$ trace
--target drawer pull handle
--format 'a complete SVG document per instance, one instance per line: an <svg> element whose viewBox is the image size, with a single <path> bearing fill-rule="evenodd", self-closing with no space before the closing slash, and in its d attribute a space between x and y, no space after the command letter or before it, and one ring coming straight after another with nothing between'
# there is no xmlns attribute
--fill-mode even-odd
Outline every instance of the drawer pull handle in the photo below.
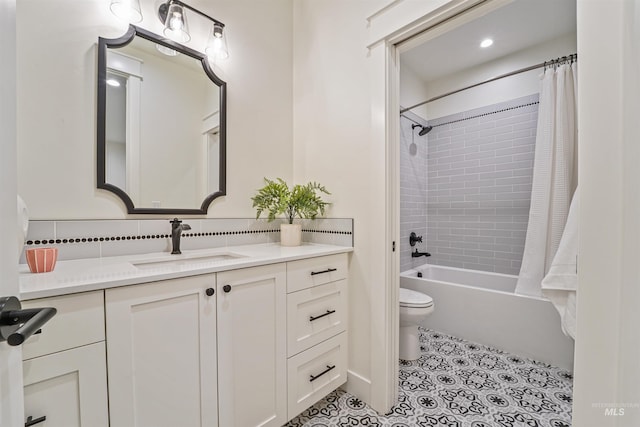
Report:
<svg viewBox="0 0 640 427"><path fill-rule="evenodd" d="M327 310L326 313L316 316L310 316L310 317L309 321L311 322L329 315L334 313L337 311L335 310Z"/></svg>
<svg viewBox="0 0 640 427"><path fill-rule="evenodd" d="M225 293L229 293L231 290L231 286L229 285L225 285L223 286L223 290Z"/></svg>
<svg viewBox="0 0 640 427"><path fill-rule="evenodd" d="M212 288L207 288L205 292L207 296L213 296L215 294L215 290Z"/></svg>
<svg viewBox="0 0 640 427"><path fill-rule="evenodd" d="M26 421L24 425L25 427L29 427L40 423L45 421L46 420L46 416L43 416L34 420L32 416L29 416Z"/></svg>
<svg viewBox="0 0 640 427"><path fill-rule="evenodd" d="M320 274L322 274L337 271L337 269L335 268L328 268L328 269L321 271L313 271L309 274L312 276Z"/></svg>
<svg viewBox="0 0 640 427"><path fill-rule="evenodd" d="M310 375L310 382L312 382L332 370L337 366L333 365L326 365L326 369L322 372L319 374L315 376L314 375Z"/></svg>

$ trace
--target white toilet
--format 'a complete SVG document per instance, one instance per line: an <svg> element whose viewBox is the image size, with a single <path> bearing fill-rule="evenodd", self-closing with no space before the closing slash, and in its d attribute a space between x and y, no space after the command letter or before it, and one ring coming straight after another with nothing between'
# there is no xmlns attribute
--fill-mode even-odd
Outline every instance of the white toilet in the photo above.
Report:
<svg viewBox="0 0 640 427"><path fill-rule="evenodd" d="M434 311L434 303L432 298L425 294L405 288L399 288L399 299L400 310L399 317L400 329L399 340L399 358L405 360L415 360L419 358L421 354L420 347L418 325L430 314Z"/></svg>

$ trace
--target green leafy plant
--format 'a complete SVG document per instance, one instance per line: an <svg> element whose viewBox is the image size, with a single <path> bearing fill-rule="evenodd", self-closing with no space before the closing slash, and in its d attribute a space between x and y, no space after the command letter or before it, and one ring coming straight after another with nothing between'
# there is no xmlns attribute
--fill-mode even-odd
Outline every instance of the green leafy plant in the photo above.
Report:
<svg viewBox="0 0 640 427"><path fill-rule="evenodd" d="M263 211L268 213L268 221L274 220L277 215L284 214L288 220L288 224L292 224L295 217L315 219L318 214L324 215L325 209L330 203L324 201L318 193L331 194L321 185L314 182L310 182L304 185L297 184L290 189L285 181L279 178L272 180L265 178L265 184L252 199L254 208L258 208L256 218L259 218Z"/></svg>

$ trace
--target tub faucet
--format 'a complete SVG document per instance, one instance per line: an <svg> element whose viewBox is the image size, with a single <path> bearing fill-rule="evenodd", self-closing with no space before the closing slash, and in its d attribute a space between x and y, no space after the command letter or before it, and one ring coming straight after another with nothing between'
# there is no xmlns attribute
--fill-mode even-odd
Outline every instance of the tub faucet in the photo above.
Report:
<svg viewBox="0 0 640 427"><path fill-rule="evenodd" d="M172 225L171 237L172 241L172 250L171 254L181 254L180 247L180 241L181 235L183 230L189 230L191 229L190 225L186 224L182 224L182 221L177 218L175 218L170 222Z"/></svg>
<svg viewBox="0 0 640 427"><path fill-rule="evenodd" d="M411 253L411 256L415 258L415 257L419 257L423 256L427 257L431 256L431 254L427 252L419 252L417 248L416 248L414 252Z"/></svg>

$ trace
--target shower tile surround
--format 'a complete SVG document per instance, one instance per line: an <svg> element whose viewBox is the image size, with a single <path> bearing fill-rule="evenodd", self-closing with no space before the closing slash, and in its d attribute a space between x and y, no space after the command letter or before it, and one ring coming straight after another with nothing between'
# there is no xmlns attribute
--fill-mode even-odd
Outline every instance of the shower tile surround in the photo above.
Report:
<svg viewBox="0 0 640 427"><path fill-rule="evenodd" d="M427 121L434 128L418 146L418 152L427 151L426 180L426 234L423 245L418 247L431 253L427 263L509 274L519 274L529 213L538 107L538 94ZM408 253L408 231L408 225L418 223L412 214L405 219L401 210L401 232L407 228L406 237L402 233L401 267L403 271L425 262L424 258L412 259ZM413 193L406 193L401 184L401 209L411 203L423 204L421 185L412 188ZM409 138L408 144L403 140L401 158L412 155L405 148L410 142L411 134L404 132L402 139ZM423 173L419 171L411 180L418 181ZM423 160L414 155L413 163L419 163ZM401 182L403 173L415 173L410 170L401 172Z"/></svg>
<svg viewBox="0 0 640 427"><path fill-rule="evenodd" d="M401 153L400 158L400 251L401 272L425 263L425 257L412 258L410 252L416 248L424 253L427 240L427 223L425 219L427 215L427 136L418 136L418 129L412 129L412 125L417 124L405 117L407 117L422 125L427 125L426 121L419 116L410 112L406 112L400 121L401 128L400 149ZM409 238L411 231L423 237L423 243L417 243L415 247L409 246Z"/></svg>
<svg viewBox="0 0 640 427"><path fill-rule="evenodd" d="M344 427L362 425L373 427L521 427L571 427L572 383L572 374L556 367L430 330L420 328L422 355L416 362L400 361L398 401L387 414L378 414L361 400L339 389L330 394L289 422L284 427Z"/></svg>
<svg viewBox="0 0 640 427"><path fill-rule="evenodd" d="M33 220L29 222L29 229L25 244L25 249L36 247L57 247L59 251L58 260L66 260L140 254L171 251L171 226L168 219L137 219L135 220L71 220L51 221ZM183 223L191 225L191 229L183 232L180 246L184 250L192 250L230 246L280 242L280 225L285 220L276 220L269 222L265 219L236 218L228 219L196 219L184 218ZM353 220L349 218L322 218L321 219L295 221L302 224L304 242L353 247ZM26 263L23 252L19 263Z"/></svg>

